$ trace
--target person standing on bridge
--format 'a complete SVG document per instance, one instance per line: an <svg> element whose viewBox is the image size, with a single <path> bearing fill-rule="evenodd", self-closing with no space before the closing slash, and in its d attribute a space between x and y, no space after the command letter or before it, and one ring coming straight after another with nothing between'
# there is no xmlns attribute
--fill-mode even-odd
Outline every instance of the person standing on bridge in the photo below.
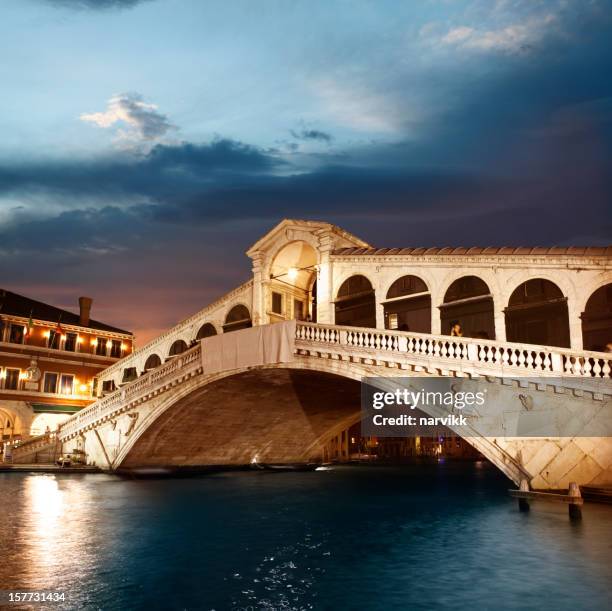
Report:
<svg viewBox="0 0 612 611"><path fill-rule="evenodd" d="M463 335L463 331L461 325L458 320L453 320L450 324L450 334L451 336L462 337Z"/></svg>

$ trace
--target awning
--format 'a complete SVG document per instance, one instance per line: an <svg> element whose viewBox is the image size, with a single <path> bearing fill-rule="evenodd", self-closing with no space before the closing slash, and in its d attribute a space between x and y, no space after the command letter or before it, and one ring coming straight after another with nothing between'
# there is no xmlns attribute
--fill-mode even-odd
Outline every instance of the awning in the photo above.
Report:
<svg viewBox="0 0 612 611"><path fill-rule="evenodd" d="M54 404L32 403L31 405L35 413L75 413L81 410L84 406L71 405L59 404Z"/></svg>

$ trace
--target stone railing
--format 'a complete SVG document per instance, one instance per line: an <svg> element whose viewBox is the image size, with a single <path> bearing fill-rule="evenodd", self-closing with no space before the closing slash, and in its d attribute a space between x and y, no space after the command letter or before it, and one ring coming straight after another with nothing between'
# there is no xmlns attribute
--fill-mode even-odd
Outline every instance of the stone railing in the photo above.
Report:
<svg viewBox="0 0 612 611"><path fill-rule="evenodd" d="M172 358L155 369L149 371L128 384L98 400L76 414L62 425L57 434L62 440L71 436L130 403L158 390L159 388L175 382L186 374L201 367L201 346L199 344L183 353Z"/></svg>
<svg viewBox="0 0 612 611"><path fill-rule="evenodd" d="M610 378L612 370L612 354L567 349L554 347L487 340L364 328L343 327L299 322L296 329L296 340L300 342L330 344L359 351L395 353L399 356L412 355L421 359L454 363L476 364L488 372L501 374L507 370L525 375L541 375L572 376L591 378Z"/></svg>
<svg viewBox="0 0 612 611"><path fill-rule="evenodd" d="M298 322L296 326L296 348L314 349L327 347L350 356L365 355L372 359L383 355L397 361L429 365L433 363L442 370L449 370L457 366L470 373L497 376L510 375L523 376L549 376L594 379L609 379L612 371L612 355L596 352L576 351L560 348L476 339L393 331ZM86 407L61 426L57 436L65 439L138 401L172 387L185 377L201 370L201 344L199 344Z"/></svg>
<svg viewBox="0 0 612 611"><path fill-rule="evenodd" d="M211 322L211 316L216 312L226 307L228 303L239 298L252 289L254 280L250 279L222 296L187 318L178 323L173 327L137 349L130 354L101 371L98 375L100 382L111 379L119 374L124 368L136 366L140 359L156 352L170 338L180 338L185 331L193 327L194 335L189 339L193 339L202 323ZM164 354L159 354L160 358L164 358Z"/></svg>

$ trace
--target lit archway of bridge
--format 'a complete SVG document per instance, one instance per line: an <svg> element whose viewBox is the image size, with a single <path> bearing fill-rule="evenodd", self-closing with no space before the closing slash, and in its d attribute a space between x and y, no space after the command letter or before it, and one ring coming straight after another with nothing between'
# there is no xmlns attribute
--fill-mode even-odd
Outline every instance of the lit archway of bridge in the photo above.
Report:
<svg viewBox="0 0 612 611"><path fill-rule="evenodd" d="M422 333L431 333L431 295L427 286L421 278L413 275L406 275L396 280L388 290L384 304L385 328Z"/></svg>
<svg viewBox="0 0 612 611"><path fill-rule="evenodd" d="M447 290L440 308L442 334L449 334L455 323L460 324L464 337L475 337L483 339L495 339L494 314L493 298L487 284L481 279L475 276L465 276L454 281Z"/></svg>
<svg viewBox="0 0 612 611"><path fill-rule="evenodd" d="M161 365L161 358L156 353L149 355L145 363L144 368L144 372L155 368Z"/></svg>
<svg viewBox="0 0 612 611"><path fill-rule="evenodd" d="M376 328L376 300L375 291L369 279L362 275L353 275L344 281L338 290L335 302L335 324L338 325L372 328Z"/></svg>
<svg viewBox="0 0 612 611"><path fill-rule="evenodd" d="M252 322L251 315L248 308L242 304L237 304L228 312L223 327L223 332L225 333L239 330L252 327Z"/></svg>
<svg viewBox="0 0 612 611"><path fill-rule="evenodd" d="M273 259L270 268L270 285L266 309L270 314L271 322L292 319L302 320L307 319L316 320L316 299L314 299L314 291L316 279L316 266L318 262L318 255L314 248L304 241L294 241L281 248Z"/></svg>
<svg viewBox="0 0 612 611"><path fill-rule="evenodd" d="M205 383L175 400L170 400L149 417L141 432L130 441L117 458L114 468L124 470L155 467L176 468L211 466L242 466L254 463L294 463L319 462L331 459L347 460L363 452L363 445L350 435L360 436L360 380L315 370L266 368L250 370ZM460 441L467 447L479 441L471 438ZM416 441L398 439L392 440L407 445ZM376 444L385 444L388 440L377 440Z"/></svg>
<svg viewBox="0 0 612 611"><path fill-rule="evenodd" d="M586 304L585 310L582 314L583 347L587 350L600 351L606 351L608 345L612 345L612 282L599 288L591 295Z"/></svg>
<svg viewBox="0 0 612 611"><path fill-rule="evenodd" d="M204 323L200 328L196 336L196 340L199 340L216 335L217 335L217 331L213 324L209 323Z"/></svg>
<svg viewBox="0 0 612 611"><path fill-rule="evenodd" d="M538 278L527 281L518 286L511 295L505 313L506 330L507 340L513 342L570 348L569 318L567 300L558 286L549 280Z"/></svg>

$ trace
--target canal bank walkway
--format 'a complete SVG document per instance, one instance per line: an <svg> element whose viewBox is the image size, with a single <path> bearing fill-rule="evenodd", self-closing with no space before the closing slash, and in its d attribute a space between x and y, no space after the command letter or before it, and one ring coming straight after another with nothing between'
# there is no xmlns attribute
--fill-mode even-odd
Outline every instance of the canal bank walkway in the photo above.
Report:
<svg viewBox="0 0 612 611"><path fill-rule="evenodd" d="M0 464L0 473L5 472L26 472L30 473L34 472L45 473L102 473L102 470L97 467L91 466L79 466L63 467L53 464L48 464L35 463L31 464Z"/></svg>

